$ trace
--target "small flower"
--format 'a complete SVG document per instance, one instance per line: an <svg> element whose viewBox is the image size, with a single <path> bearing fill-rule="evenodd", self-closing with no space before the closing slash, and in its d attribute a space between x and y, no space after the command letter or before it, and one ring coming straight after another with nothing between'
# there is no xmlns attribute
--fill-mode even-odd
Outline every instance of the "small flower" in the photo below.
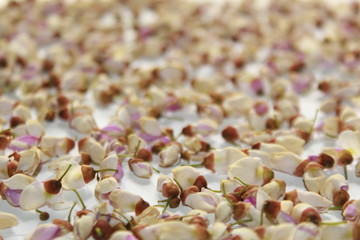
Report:
<svg viewBox="0 0 360 240"><path fill-rule="evenodd" d="M152 168L150 163L143 160L139 158L131 158L128 162L129 167L134 174L138 177L143 178L150 178L152 175Z"/></svg>
<svg viewBox="0 0 360 240"><path fill-rule="evenodd" d="M303 152L304 148L305 141L302 139L298 137L294 136L280 136L276 138L276 143L281 145L285 147L287 150L299 155L300 154Z"/></svg>
<svg viewBox="0 0 360 240"><path fill-rule="evenodd" d="M293 217L295 221L300 222L311 222L315 224L319 224L321 222L321 218L319 214L314 207L313 208L310 204L304 203L299 203L295 205L291 212L291 216Z"/></svg>
<svg viewBox="0 0 360 240"><path fill-rule="evenodd" d="M281 152L273 155L273 157L271 160L271 165L273 169L282 172L287 173L293 175L295 175L298 167L303 161L299 156L291 152Z"/></svg>
<svg viewBox="0 0 360 240"><path fill-rule="evenodd" d="M102 162L105 157L106 153L104 147L98 142L94 139L89 137L85 137L78 142L79 153L85 153L89 154L92 161L99 164Z"/></svg>
<svg viewBox="0 0 360 240"><path fill-rule="evenodd" d="M140 128L145 134L155 137L159 137L162 135L162 131L157 120L155 118L143 116L138 119L138 123Z"/></svg>
<svg viewBox="0 0 360 240"><path fill-rule="evenodd" d="M211 213L215 212L216 207L219 202L219 200L216 194L210 190L205 189L203 188L201 192L199 192L193 193L188 195L185 199L184 205L188 206L194 209L197 209L202 210L206 212Z"/></svg>
<svg viewBox="0 0 360 240"><path fill-rule="evenodd" d="M215 211L215 217L216 221L225 223L229 221L230 221L232 214L233 210L232 206L230 206L228 202L223 200L217 204Z"/></svg>
<svg viewBox="0 0 360 240"><path fill-rule="evenodd" d="M76 215L74 220L73 229L74 235L78 237L80 239L87 239L91 234L92 229L95 222L95 217L93 213L91 212L87 212L89 213L82 214L78 214Z"/></svg>
<svg viewBox="0 0 360 240"><path fill-rule="evenodd" d="M268 182L273 178L274 174L271 169L267 167L263 164L259 158L245 157L243 157L235 162L229 166L228 175L230 179L234 179L235 177L239 179L241 179L248 184L256 184L261 185Z"/></svg>
<svg viewBox="0 0 360 240"><path fill-rule="evenodd" d="M181 149L182 151L181 145L174 143L176 144L171 144L164 149L159 153L159 165L164 168L172 166L179 161L181 154Z"/></svg>
<svg viewBox="0 0 360 240"><path fill-rule="evenodd" d="M325 182L326 178L326 176L323 169L323 166L315 162L310 162L305 168L303 177L305 186L308 190L314 192L319 193L321 188Z"/></svg>
<svg viewBox="0 0 360 240"><path fill-rule="evenodd" d="M343 176L339 174L335 174L327 178L324 184L320 190L321 195L322 195L331 201L333 201L334 206L342 206L349 198L348 190L349 188L348 184L346 180Z"/></svg>
<svg viewBox="0 0 360 240"><path fill-rule="evenodd" d="M204 160L204 166L209 169L213 171L215 171L221 174L227 173L229 166L235 162L239 159L247 156L244 152L234 147L227 147L223 149L219 149L215 150L208 155Z"/></svg>
<svg viewBox="0 0 360 240"><path fill-rule="evenodd" d="M139 215L143 210L149 206L150 205L146 202L139 196L127 191L118 189L114 189L109 195L110 204L116 209L123 213L132 212L136 212L136 215ZM138 211L138 208L141 208L141 211Z"/></svg>
<svg viewBox="0 0 360 240"><path fill-rule="evenodd" d="M277 200L285 194L286 184L283 180L276 179L272 179L270 182L262 186L261 188L265 193L271 197L271 199Z"/></svg>
<svg viewBox="0 0 360 240"><path fill-rule="evenodd" d="M110 194L119 187L118 180L113 177L108 177L103 179L102 179L99 181L97 183L95 187L95 192L94 194L97 200L102 201L109 199L109 194Z"/></svg>
<svg viewBox="0 0 360 240"><path fill-rule="evenodd" d="M67 154L74 148L75 142L71 139L70 138L54 137L44 136L41 140L39 146L44 153L51 157L60 156Z"/></svg>
<svg viewBox="0 0 360 240"><path fill-rule="evenodd" d="M174 176L174 178L180 185L180 187L184 189L191 186L195 181L196 179L200 174L197 169L194 168L189 166L181 166L171 170Z"/></svg>
<svg viewBox="0 0 360 240"><path fill-rule="evenodd" d="M339 136L339 138L338 142L340 147L347 150L356 158L360 157L360 132L356 131L356 132L348 130L347 131L343 131Z"/></svg>
<svg viewBox="0 0 360 240"><path fill-rule="evenodd" d="M69 121L69 126L78 132L83 134L87 134L91 133L91 131L98 129L97 125L92 115L88 114L76 114L78 115L74 115Z"/></svg>

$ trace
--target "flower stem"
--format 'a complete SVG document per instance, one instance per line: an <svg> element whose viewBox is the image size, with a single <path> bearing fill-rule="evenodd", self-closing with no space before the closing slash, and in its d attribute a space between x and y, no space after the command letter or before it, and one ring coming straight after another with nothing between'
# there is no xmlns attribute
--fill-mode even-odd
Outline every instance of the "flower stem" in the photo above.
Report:
<svg viewBox="0 0 360 240"><path fill-rule="evenodd" d="M181 193L183 190L183 189L179 182L174 178L173 179L176 184L177 184L180 189Z"/></svg>
<svg viewBox="0 0 360 240"><path fill-rule="evenodd" d="M160 200L156 201L161 203L162 202L167 202L168 200L169 199L165 199L164 200Z"/></svg>
<svg viewBox="0 0 360 240"><path fill-rule="evenodd" d="M344 176L347 181L348 179L348 175L347 166L345 163L344 168Z"/></svg>
<svg viewBox="0 0 360 240"><path fill-rule="evenodd" d="M254 221L251 219L246 219L242 220L239 220L230 224L230 226L238 225L249 222Z"/></svg>
<svg viewBox="0 0 360 240"><path fill-rule="evenodd" d="M244 185L244 186L248 186L250 185L246 183L239 178L235 176L234 179L238 181Z"/></svg>
<svg viewBox="0 0 360 240"><path fill-rule="evenodd" d="M77 203L75 200L69 212L67 219L70 224L71 222L71 215L74 208Z"/></svg>
<svg viewBox="0 0 360 240"><path fill-rule="evenodd" d="M338 225L345 224L348 222L346 221L343 221L339 222L320 222L321 225L334 226Z"/></svg>
<svg viewBox="0 0 360 240"><path fill-rule="evenodd" d="M81 204L83 209L86 209L86 207L80 195L76 189L73 189L73 191L77 196Z"/></svg>
<svg viewBox="0 0 360 240"><path fill-rule="evenodd" d="M118 214L125 219L132 229L133 225L130 219L127 218L126 215L125 215L122 213L116 210L113 211Z"/></svg>
<svg viewBox="0 0 360 240"><path fill-rule="evenodd" d="M166 209L168 208L169 204L172 199L169 198L166 203L163 209L162 213L165 213Z"/></svg>
<svg viewBox="0 0 360 240"><path fill-rule="evenodd" d="M133 157L132 155L128 155L124 154L126 155L122 154L117 154L117 157Z"/></svg>
<svg viewBox="0 0 360 240"><path fill-rule="evenodd" d="M313 123L309 132L310 136L311 135L314 129L315 124L318 116L319 110L320 109L317 109L315 115L314 120L313 118Z"/></svg>
<svg viewBox="0 0 360 240"><path fill-rule="evenodd" d="M199 163L201 164L192 164L188 165L184 164L181 164L181 166L188 166L196 168L204 166L203 165L203 163Z"/></svg>
<svg viewBox="0 0 360 240"><path fill-rule="evenodd" d="M60 183L63 178L67 173L72 166L72 164L70 164L67 168L66 170L59 179L58 181L59 181Z"/></svg>
<svg viewBox="0 0 360 240"><path fill-rule="evenodd" d="M225 185L223 182L221 185L221 190L222 194L230 205L230 206L234 206L234 204L228 197L225 191Z"/></svg>
<svg viewBox="0 0 360 240"><path fill-rule="evenodd" d="M137 146L136 146L133 157L136 157L136 155L139 149L141 142L142 141L138 140Z"/></svg>
<svg viewBox="0 0 360 240"><path fill-rule="evenodd" d="M154 167L152 167L152 168L155 172L160 173L160 171Z"/></svg>
<svg viewBox="0 0 360 240"><path fill-rule="evenodd" d="M216 193L222 193L222 191L220 190L216 190L208 188L207 189L209 190Z"/></svg>
<svg viewBox="0 0 360 240"><path fill-rule="evenodd" d="M260 226L264 225L263 224L263 218L264 212L263 207L260 214Z"/></svg>
<svg viewBox="0 0 360 240"><path fill-rule="evenodd" d="M342 210L342 207L336 206L332 207L329 207L328 211L329 210Z"/></svg>

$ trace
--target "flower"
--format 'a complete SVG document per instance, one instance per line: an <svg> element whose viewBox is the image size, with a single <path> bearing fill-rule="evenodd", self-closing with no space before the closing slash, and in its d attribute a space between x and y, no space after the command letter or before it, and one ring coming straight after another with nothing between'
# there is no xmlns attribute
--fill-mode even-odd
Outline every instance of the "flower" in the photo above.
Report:
<svg viewBox="0 0 360 240"><path fill-rule="evenodd" d="M182 149L180 144L173 143L173 144L168 145L165 149L161 150L159 154L159 166L164 168L172 166L179 161Z"/></svg>
<svg viewBox="0 0 360 240"><path fill-rule="evenodd" d="M229 166L238 160L242 158L247 156L244 152L234 147L226 147L226 148L214 150L204 159L204 163L205 167L211 170L218 172L219 174L223 174L228 172L228 170Z"/></svg>
<svg viewBox="0 0 360 240"><path fill-rule="evenodd" d="M198 176L200 176L200 173L195 168L188 166L181 166L173 169L170 171L173 173L174 177L181 187L184 189L191 186L195 181Z"/></svg>
<svg viewBox="0 0 360 240"><path fill-rule="evenodd" d="M98 142L94 139L89 137L86 137L78 141L79 154L80 153L88 153L92 161L93 161L96 163L100 164L103 160L105 158L106 152L103 146Z"/></svg>
<svg viewBox="0 0 360 240"><path fill-rule="evenodd" d="M355 131L348 130L341 132L341 134L339 136L338 143L341 148L344 149L348 150L355 158L359 158L360 156L360 133L359 131Z"/></svg>
<svg viewBox="0 0 360 240"><path fill-rule="evenodd" d="M210 190L202 188L201 192L192 193L188 195L185 199L184 205L186 205L194 209L197 209L202 210L206 212L211 213L215 212L216 207L219 202L219 199L215 193Z"/></svg>
<svg viewBox="0 0 360 240"><path fill-rule="evenodd" d="M235 177L242 180L243 181L248 184L256 184L260 185L264 184L268 182L273 178L274 174L271 169L267 167L263 164L259 158L254 157L243 157L238 160L229 166L228 175L230 179L235 179Z"/></svg>

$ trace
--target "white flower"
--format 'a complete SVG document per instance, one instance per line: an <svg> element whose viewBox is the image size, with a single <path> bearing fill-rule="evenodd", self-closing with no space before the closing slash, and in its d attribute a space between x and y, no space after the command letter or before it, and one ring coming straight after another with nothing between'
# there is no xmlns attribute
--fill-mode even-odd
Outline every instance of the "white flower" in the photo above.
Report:
<svg viewBox="0 0 360 240"><path fill-rule="evenodd" d="M202 210L206 212L211 213L215 212L216 207L219 202L219 199L215 193L210 190L202 188L202 192L198 192L190 194L186 197L184 204L194 209L197 209Z"/></svg>
<svg viewBox="0 0 360 240"><path fill-rule="evenodd" d="M181 146L180 148L179 144L171 144L160 152L159 155L159 163L160 167L164 167L163 168L172 166L173 165L178 162L181 154Z"/></svg>
<svg viewBox="0 0 360 240"><path fill-rule="evenodd" d="M103 146L98 142L94 139L89 137L88 137L81 139L78 143L79 153L83 152L89 154L92 161L93 161L96 163L100 164L103 160L105 158L106 152Z"/></svg>
<svg viewBox="0 0 360 240"><path fill-rule="evenodd" d="M196 179L200 174L197 169L194 168L189 166L181 166L171 170L172 174L173 172L174 177L183 189L184 189L190 186L194 183Z"/></svg>
<svg viewBox="0 0 360 240"><path fill-rule="evenodd" d="M342 132L341 132L339 136L338 143L341 148L347 150L356 158L360 157L360 132L358 131L353 131L347 130Z"/></svg>

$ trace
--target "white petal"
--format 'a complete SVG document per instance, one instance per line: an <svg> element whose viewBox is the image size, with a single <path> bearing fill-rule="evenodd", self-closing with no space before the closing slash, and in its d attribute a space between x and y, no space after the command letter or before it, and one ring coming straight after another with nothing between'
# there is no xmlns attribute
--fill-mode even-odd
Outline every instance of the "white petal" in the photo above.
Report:
<svg viewBox="0 0 360 240"><path fill-rule="evenodd" d="M18 224L18 220L16 216L12 214L0 211L0 229L3 229L10 228L17 225Z"/></svg>
<svg viewBox="0 0 360 240"><path fill-rule="evenodd" d="M20 202L20 207L25 210L34 210L41 207L46 204L45 194L43 186L40 182L36 181L35 181L30 184L31 185L26 186L20 195L20 199L19 204Z"/></svg>
<svg viewBox="0 0 360 240"><path fill-rule="evenodd" d="M16 174L9 178L3 181L3 183L11 189L23 189L28 185L35 181L36 181L36 179L30 176L24 174L18 173L20 174Z"/></svg>

